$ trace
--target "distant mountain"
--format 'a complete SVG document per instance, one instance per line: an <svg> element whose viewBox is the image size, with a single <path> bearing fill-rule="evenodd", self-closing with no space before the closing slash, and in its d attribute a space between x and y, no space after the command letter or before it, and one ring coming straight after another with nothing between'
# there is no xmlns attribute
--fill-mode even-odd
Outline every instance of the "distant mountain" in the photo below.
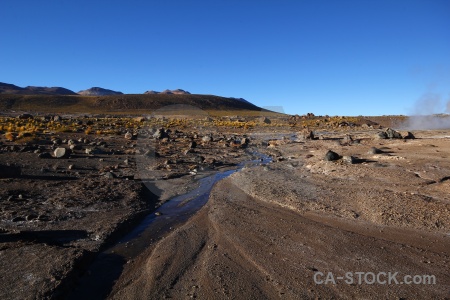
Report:
<svg viewBox="0 0 450 300"><path fill-rule="evenodd" d="M79 91L78 94L86 96L98 96L117 95L123 95L123 93L121 92L111 90L98 87L92 87L92 88L85 90Z"/></svg>
<svg viewBox="0 0 450 300"><path fill-rule="evenodd" d="M12 84L2 83L0 81L0 94L9 94L32 95L77 95L76 93L68 89L60 87L46 87L28 86L24 88Z"/></svg>
<svg viewBox="0 0 450 300"><path fill-rule="evenodd" d="M165 91L159 92L151 90L145 92L144 94L176 94L187 95L191 94L191 93L182 89L178 89L172 90L166 89Z"/></svg>

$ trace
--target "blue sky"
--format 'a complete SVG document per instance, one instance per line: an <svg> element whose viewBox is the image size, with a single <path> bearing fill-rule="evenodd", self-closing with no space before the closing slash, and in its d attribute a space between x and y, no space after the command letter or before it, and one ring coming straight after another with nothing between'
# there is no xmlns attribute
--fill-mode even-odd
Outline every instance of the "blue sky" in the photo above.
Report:
<svg viewBox="0 0 450 300"><path fill-rule="evenodd" d="M0 25L2 29L0 45L0 81L17 85L60 86L76 91L97 86L129 93L142 93L146 91L182 88L193 93L237 97L242 97L260 106L281 106L286 113L294 114L365 115L406 114L417 111L416 103L434 103L433 112L444 112L445 103L450 100L450 1L428 0L279 0L239 1L235 0L93 1L44 0L40 1L2 0L0 4ZM426 101L426 97L432 97L435 101Z"/></svg>

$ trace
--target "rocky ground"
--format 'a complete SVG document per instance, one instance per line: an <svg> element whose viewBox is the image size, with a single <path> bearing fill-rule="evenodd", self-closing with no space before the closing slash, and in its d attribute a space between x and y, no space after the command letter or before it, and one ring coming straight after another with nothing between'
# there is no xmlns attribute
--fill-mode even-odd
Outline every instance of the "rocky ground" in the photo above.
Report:
<svg viewBox="0 0 450 300"><path fill-rule="evenodd" d="M0 201L0 298L5 299L36 299L65 298L76 288L78 281L98 254L137 224L141 218L173 197L193 189L201 178L218 171L236 168L237 164L254 158L255 151L272 155L272 163L248 167L219 182L212 191L207 205L185 224L173 230L126 266L108 297L120 299L196 298L205 299L315 298L372 298L376 295L391 299L433 295L437 298L449 297L450 202L450 140L448 131L415 131L416 139L404 132L400 135L369 120L324 117L320 119L296 117L292 120L229 118L207 118L200 121L93 118L84 117L39 119L24 115L19 118L3 118L0 123ZM428 274L436 276L437 285L315 285L313 275L318 271L340 274L347 272L398 272L404 275ZM314 125L314 132L304 128Z"/></svg>
<svg viewBox="0 0 450 300"><path fill-rule="evenodd" d="M210 299L318 299L356 298L373 299L448 299L450 295L450 234L450 131L431 131L415 132L417 139L379 139L379 130L354 131L350 137L340 132L324 133L322 139L308 140L290 136L269 142L266 151L274 155L273 163L244 169L219 182L212 191L208 203L195 217L149 249L126 268L109 297L115 299L182 299L187 298ZM398 272L398 284L358 284L356 272ZM337 279L335 284L315 284L314 275L319 272L326 275L330 272L336 277L352 272L355 280L351 285ZM434 275L437 284L408 285L400 283L405 275ZM337 153L336 161L329 158L328 150Z"/></svg>
<svg viewBox="0 0 450 300"><path fill-rule="evenodd" d="M99 252L133 227L144 216L175 195L184 193L195 187L198 178L221 169L232 168L250 155L246 153L249 141L239 134L218 134L212 131L202 133L150 126L142 126L129 130L95 133L100 128L105 130L106 124L99 124L92 134L88 126L94 127L98 119L83 119L84 127L76 119L47 123L63 124L59 127L77 123L73 130L47 130L1 135L0 148L0 299L40 299L65 297L76 285L78 276L83 274ZM3 124L10 124L17 119L8 118Z"/></svg>

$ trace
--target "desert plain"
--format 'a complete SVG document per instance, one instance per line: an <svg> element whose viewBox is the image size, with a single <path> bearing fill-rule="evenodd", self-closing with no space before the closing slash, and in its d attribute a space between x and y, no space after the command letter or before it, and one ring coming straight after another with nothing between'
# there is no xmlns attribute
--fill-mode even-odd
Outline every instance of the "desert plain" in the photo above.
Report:
<svg viewBox="0 0 450 300"><path fill-rule="evenodd" d="M449 299L450 293L450 130L416 130L409 132L397 130L406 117L336 117L307 115L292 117L280 114L261 115L235 112L235 116L161 116L5 114L1 116L0 168L0 295L2 299L281 299ZM383 283L366 281L348 283L342 280L324 282L329 272L336 277L358 273L398 273L396 282ZM188 206L196 198L195 194L177 203L173 199L197 190L204 178L213 178L210 188L201 192L205 200L184 216L165 213L164 208L174 202L169 212ZM434 282L415 284L402 282L406 275L433 276ZM151 228L124 240L127 235L140 226ZM138 225L145 219L150 219L147 225ZM214 174L224 174L218 180Z"/></svg>

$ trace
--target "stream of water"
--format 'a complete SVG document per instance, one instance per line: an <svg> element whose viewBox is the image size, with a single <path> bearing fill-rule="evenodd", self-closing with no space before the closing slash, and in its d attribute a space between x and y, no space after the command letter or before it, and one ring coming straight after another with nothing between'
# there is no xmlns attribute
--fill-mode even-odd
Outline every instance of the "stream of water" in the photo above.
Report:
<svg viewBox="0 0 450 300"><path fill-rule="evenodd" d="M69 296L69 299L78 299L82 298L95 299L104 299L110 292L113 286L115 280L119 277L123 270L124 265L135 258L146 249L173 230L183 224L200 209L206 204L214 184L247 166L265 164L271 161L271 157L256 153L252 153L257 159L240 163L236 169L219 172L201 179L200 178L198 187L185 194L177 196L164 203L156 210L145 217L143 221L114 245L108 249L100 253L89 268L87 273L80 280L78 285Z"/></svg>

